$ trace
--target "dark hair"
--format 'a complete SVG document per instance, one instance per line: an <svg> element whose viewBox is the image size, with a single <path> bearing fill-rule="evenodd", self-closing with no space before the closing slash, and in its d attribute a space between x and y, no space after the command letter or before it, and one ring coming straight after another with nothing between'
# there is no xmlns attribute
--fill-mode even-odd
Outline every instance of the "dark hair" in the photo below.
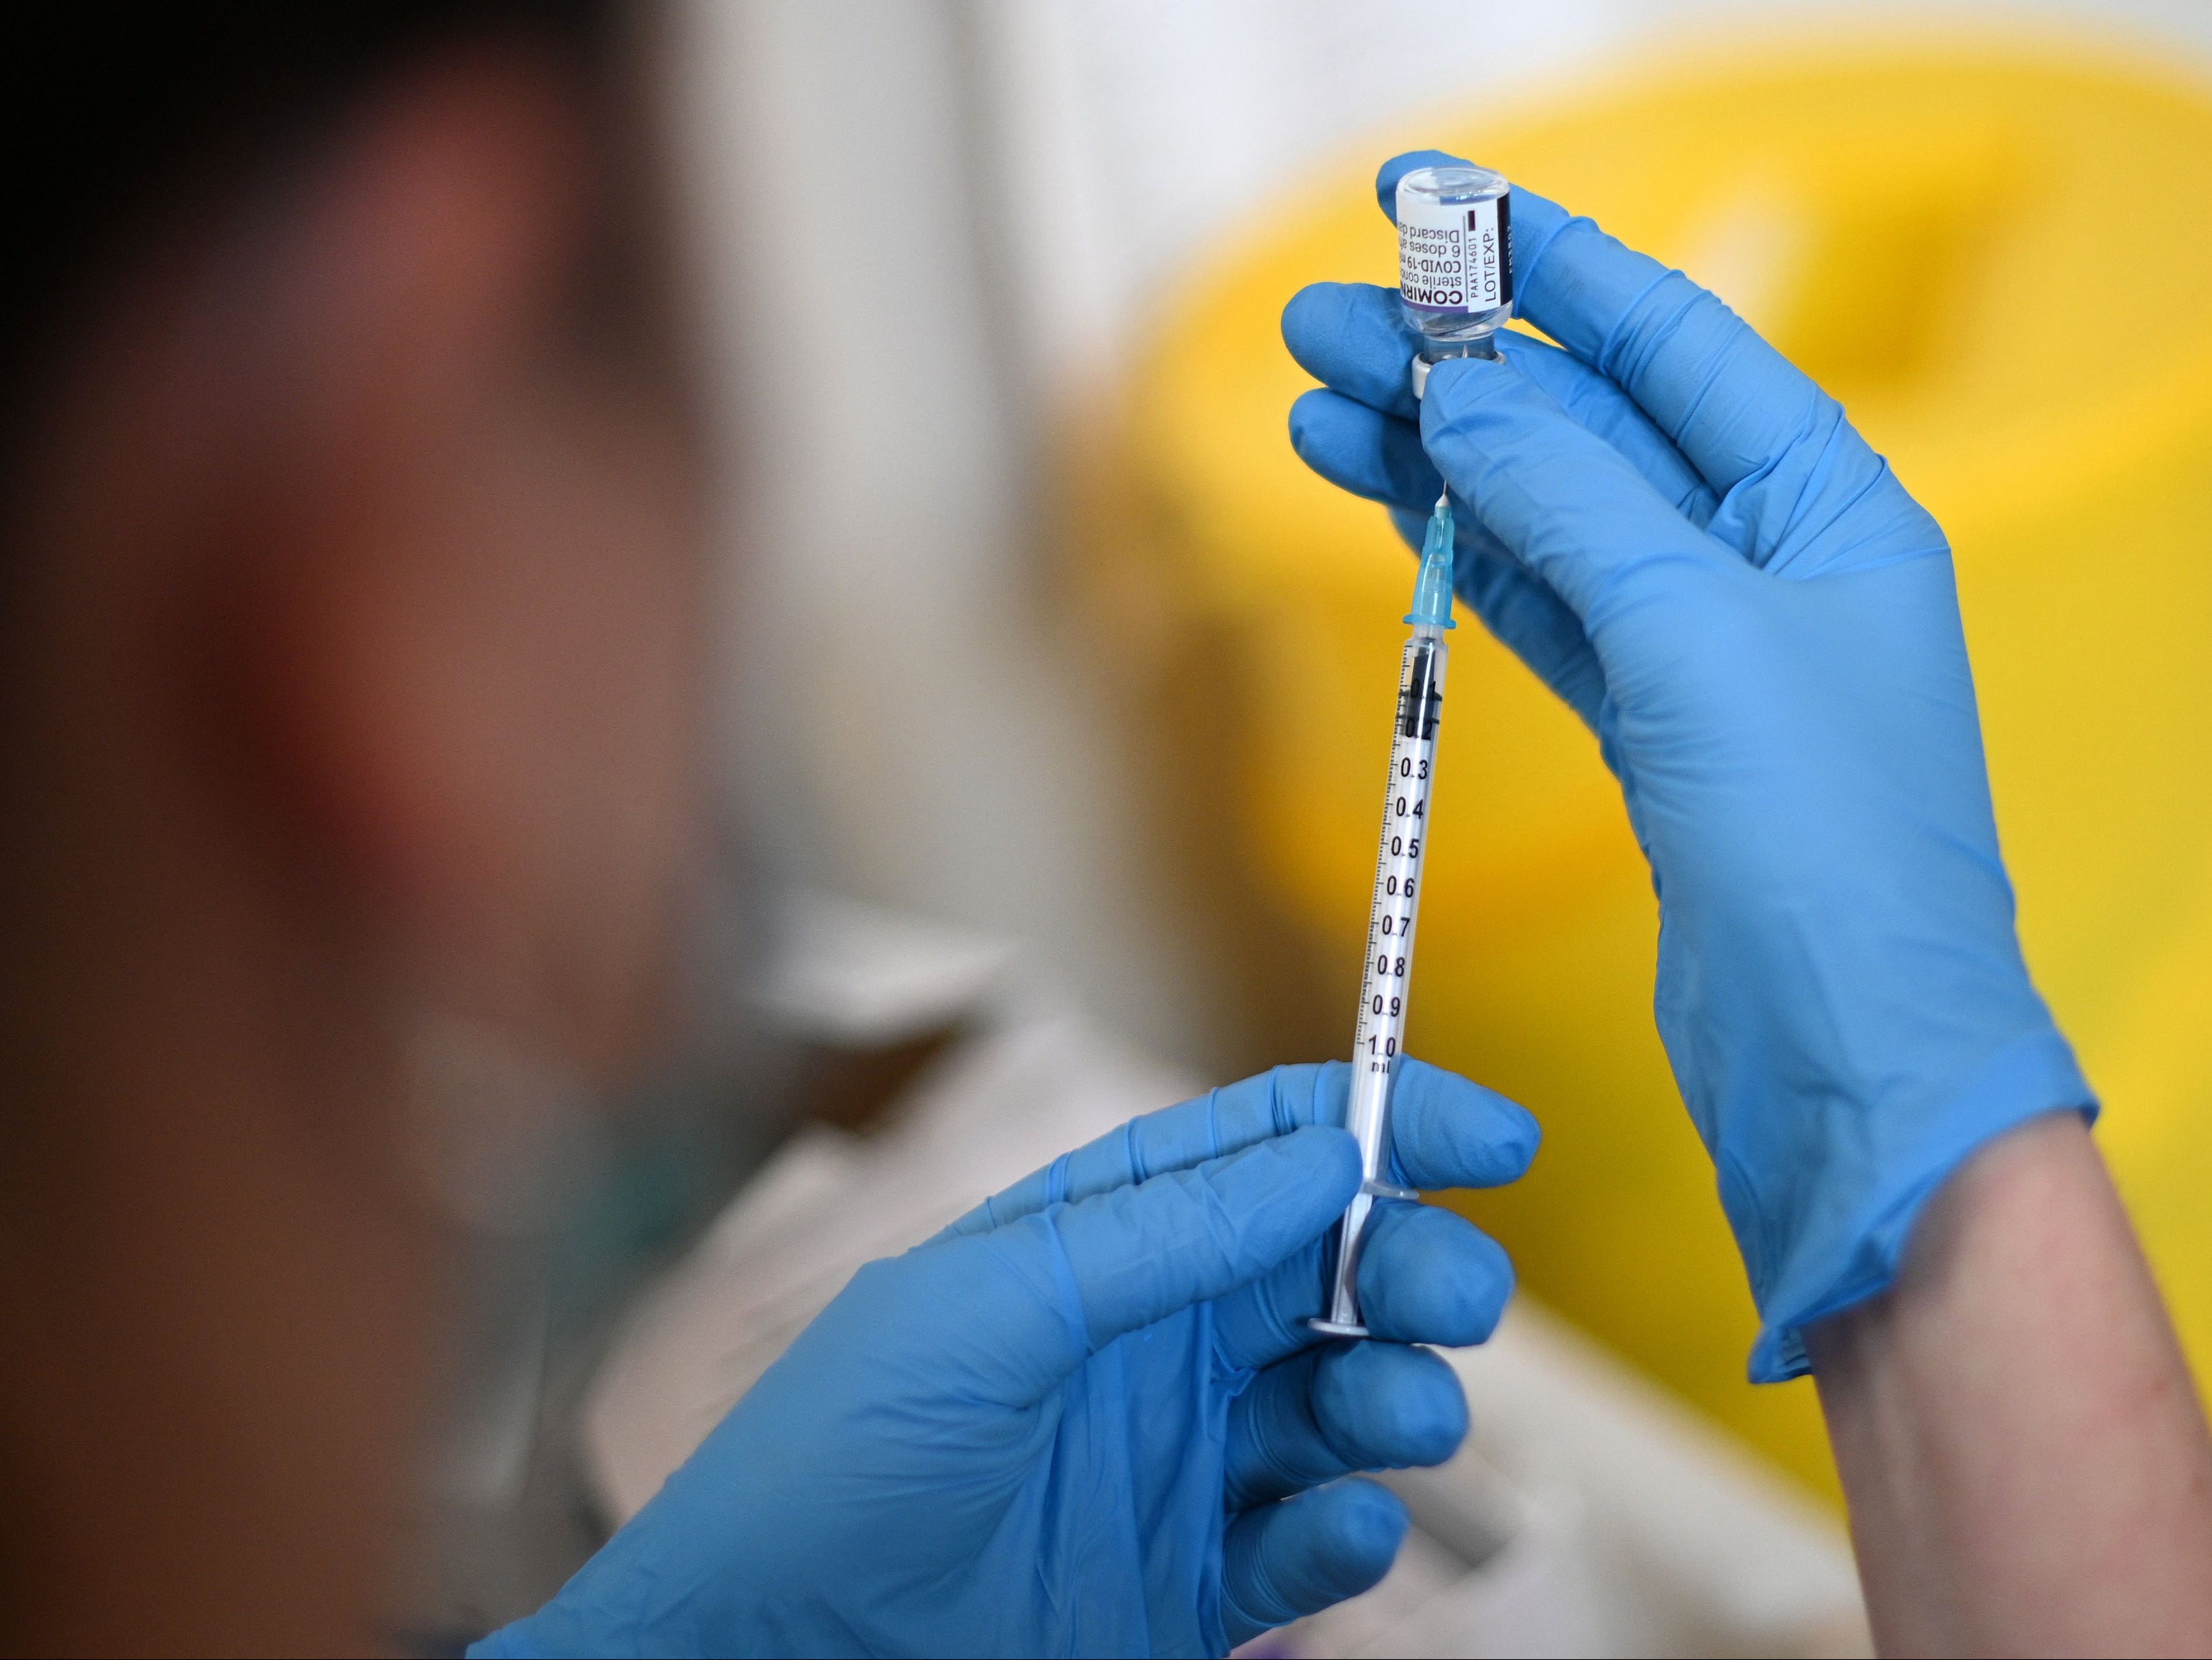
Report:
<svg viewBox="0 0 2212 1660"><path fill-rule="evenodd" d="M27 400L80 307L159 204L233 166L250 164L310 127L409 56L471 33L526 33L591 60L605 52L614 9L611 0L308 0L257 4L52 0L10 10L0 94L0 148L9 176L7 252L0 274L0 456L14 456Z"/></svg>

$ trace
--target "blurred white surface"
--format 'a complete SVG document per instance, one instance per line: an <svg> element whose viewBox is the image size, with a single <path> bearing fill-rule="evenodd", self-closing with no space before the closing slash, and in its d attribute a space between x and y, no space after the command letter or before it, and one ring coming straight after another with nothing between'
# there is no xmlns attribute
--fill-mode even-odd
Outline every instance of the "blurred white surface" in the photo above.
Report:
<svg viewBox="0 0 2212 1660"><path fill-rule="evenodd" d="M990 998L1007 981L1020 953L1006 939L803 888L787 897L776 933L782 947L748 1000L778 1031L799 1038L844 1045L884 1047L950 1025Z"/></svg>

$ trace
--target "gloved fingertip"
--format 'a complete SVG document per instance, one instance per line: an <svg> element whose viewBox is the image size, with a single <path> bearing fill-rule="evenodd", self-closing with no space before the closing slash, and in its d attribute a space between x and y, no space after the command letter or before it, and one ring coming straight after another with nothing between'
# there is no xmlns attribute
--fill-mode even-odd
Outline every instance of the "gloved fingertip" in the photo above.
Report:
<svg viewBox="0 0 2212 1660"><path fill-rule="evenodd" d="M1517 1284L1517 1274L1508 1253L1485 1237L1496 1250L1496 1264L1488 1275L1460 1288L1461 1323L1455 1347L1471 1347L1487 1343L1493 1336Z"/></svg>
<svg viewBox="0 0 2212 1660"><path fill-rule="evenodd" d="M1483 1175L1486 1184L1502 1184L1519 1179L1528 1170L1541 1145L1541 1126L1532 1113L1508 1098L1476 1085L1485 1100L1486 1119L1482 1130L1486 1156Z"/></svg>
<svg viewBox="0 0 2212 1660"><path fill-rule="evenodd" d="M1347 285L1332 282L1310 283L1294 294L1284 307L1279 325L1283 341L1293 357L1304 365L1306 350L1315 341L1332 331L1340 320L1345 306L1342 291Z"/></svg>
<svg viewBox="0 0 2212 1660"><path fill-rule="evenodd" d="M1389 1572L1410 1523L1403 1505L1395 1496L1373 1482L1347 1477L1232 1519L1224 1539L1223 1572L1224 1614L1231 1641L1236 1643L1371 1589Z"/></svg>
<svg viewBox="0 0 2212 1660"><path fill-rule="evenodd" d="M1528 1168L1541 1142L1541 1128L1533 1115L1510 1098L1452 1072L1408 1057L1403 1061L1395 1094L1394 1152L1407 1181L1428 1188L1501 1185L1518 1179Z"/></svg>
<svg viewBox="0 0 2212 1660"><path fill-rule="evenodd" d="M1516 1282L1512 1261L1503 1247L1465 1219L1439 1206L1386 1207L1363 1247L1358 1271L1360 1302L1370 1329L1383 1341L1463 1348L1486 1342L1494 1332Z"/></svg>
<svg viewBox="0 0 2212 1660"><path fill-rule="evenodd" d="M1288 417L1288 430L1293 450L1302 459L1307 459L1310 442L1325 418L1326 401L1329 395L1325 389L1316 388L1300 395L1291 404Z"/></svg>
<svg viewBox="0 0 2212 1660"><path fill-rule="evenodd" d="M1317 1124L1303 1127L1272 1144L1315 1163L1316 1180L1345 1187L1344 1202L1348 1204L1362 1178L1361 1157L1357 1137L1340 1125Z"/></svg>
<svg viewBox="0 0 2212 1660"><path fill-rule="evenodd" d="M1443 1462L1456 1452L1470 1427L1465 1390L1449 1363L1427 1348L1388 1342L1363 1342L1326 1352L1316 1367L1311 1388L1311 1412L1334 1449L1351 1468L1428 1467Z"/></svg>
<svg viewBox="0 0 2212 1660"><path fill-rule="evenodd" d="M1516 1177L1528 1170L1542 1145L1542 1127L1534 1114L1518 1104L1501 1096L1496 1098L1506 1111L1506 1116L1512 1127L1508 1153L1516 1164Z"/></svg>
<svg viewBox="0 0 2212 1660"><path fill-rule="evenodd" d="M1437 149L1424 149L1400 154L1382 163L1376 179L1376 198L1386 216L1395 225L1395 193L1399 180L1407 173L1417 167L1469 165L1464 159Z"/></svg>
<svg viewBox="0 0 2212 1660"><path fill-rule="evenodd" d="M1426 1399L1418 1415L1409 1409L1403 1429L1404 1462L1429 1468L1443 1463L1456 1455L1464 1443L1472 1424L1464 1394L1453 1377L1451 1389L1439 1389Z"/></svg>
<svg viewBox="0 0 2212 1660"><path fill-rule="evenodd" d="M1378 1483L1352 1477L1325 1491L1330 1499L1328 1530L1334 1541L1335 1584L1332 1587L1340 1596L1356 1595L1378 1583L1391 1566L1411 1523L1403 1502Z"/></svg>

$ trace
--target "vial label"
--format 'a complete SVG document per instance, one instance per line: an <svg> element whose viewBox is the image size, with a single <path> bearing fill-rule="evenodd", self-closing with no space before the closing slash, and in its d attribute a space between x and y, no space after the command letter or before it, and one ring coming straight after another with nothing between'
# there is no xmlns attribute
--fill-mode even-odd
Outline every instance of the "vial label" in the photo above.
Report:
<svg viewBox="0 0 2212 1660"><path fill-rule="evenodd" d="M1412 308L1437 313L1481 313L1510 305L1512 296L1510 252L1510 193L1491 200L1457 204L1401 198L1399 208L1401 298Z"/></svg>

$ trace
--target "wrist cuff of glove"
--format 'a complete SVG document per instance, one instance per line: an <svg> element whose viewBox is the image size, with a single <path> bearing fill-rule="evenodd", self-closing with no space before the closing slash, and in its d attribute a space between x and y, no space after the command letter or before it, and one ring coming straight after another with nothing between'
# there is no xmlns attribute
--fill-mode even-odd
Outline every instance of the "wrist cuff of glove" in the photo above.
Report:
<svg viewBox="0 0 2212 1660"><path fill-rule="evenodd" d="M1893 1280L1918 1214L1937 1189L1978 1147L2021 1122L2051 1111L2077 1110L2094 1122L2099 1107L2064 1037L2052 1028L2009 1043L1991 1058L1900 1155L1886 1160L1880 1182L1854 1205L1820 1216L1789 1254L1763 1302L1763 1328L1750 1353L1749 1377L1753 1383L1785 1381L1811 1370L1802 1329L1887 1289Z"/></svg>

